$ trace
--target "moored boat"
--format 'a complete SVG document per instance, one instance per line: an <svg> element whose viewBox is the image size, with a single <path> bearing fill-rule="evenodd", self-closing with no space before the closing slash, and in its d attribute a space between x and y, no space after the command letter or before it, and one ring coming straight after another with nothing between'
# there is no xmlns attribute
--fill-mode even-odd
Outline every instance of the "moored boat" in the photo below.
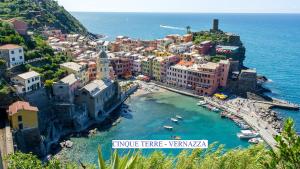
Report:
<svg viewBox="0 0 300 169"><path fill-rule="evenodd" d="M255 132L257 131L247 130L241 130L241 132L239 133L237 133L237 137L239 137L241 139L249 139L254 138L260 135L258 134L260 133Z"/></svg>
<svg viewBox="0 0 300 169"><path fill-rule="evenodd" d="M180 120L184 119L183 118L182 116L178 115L176 115L176 118Z"/></svg>
<svg viewBox="0 0 300 169"><path fill-rule="evenodd" d="M166 126L162 126L166 129L169 130L173 130L173 128L174 127L170 126L164 125Z"/></svg>
<svg viewBox="0 0 300 169"><path fill-rule="evenodd" d="M227 114L224 110L223 112L220 113L221 118L225 118Z"/></svg>
<svg viewBox="0 0 300 169"><path fill-rule="evenodd" d="M177 123L179 121L175 118L171 118L171 121Z"/></svg>
<svg viewBox="0 0 300 169"><path fill-rule="evenodd" d="M171 138L177 140L181 140L181 137L179 136L171 136Z"/></svg>
<svg viewBox="0 0 300 169"><path fill-rule="evenodd" d="M252 144L256 144L264 142L262 138L258 137L256 138L251 138L248 142Z"/></svg>
<svg viewBox="0 0 300 169"><path fill-rule="evenodd" d="M215 107L214 106L211 110L215 112L219 112L221 110L219 109Z"/></svg>
<svg viewBox="0 0 300 169"><path fill-rule="evenodd" d="M198 106L202 106L206 104L206 102L201 100L201 102L200 100L197 104Z"/></svg>

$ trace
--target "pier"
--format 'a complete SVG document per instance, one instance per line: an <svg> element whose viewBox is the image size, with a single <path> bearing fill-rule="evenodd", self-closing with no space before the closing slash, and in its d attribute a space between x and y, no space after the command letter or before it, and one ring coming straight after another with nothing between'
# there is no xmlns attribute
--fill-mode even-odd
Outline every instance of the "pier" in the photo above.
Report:
<svg viewBox="0 0 300 169"><path fill-rule="evenodd" d="M224 110L229 112L241 118L250 126L254 129L259 132L260 135L265 141L272 149L276 149L276 144L277 144L274 138L275 135L278 135L278 132L277 132L271 127L269 125L266 121L261 120L261 118L254 112L248 111L242 108L243 109L240 109L237 107L231 104L225 103L226 104L221 104L211 98L205 97L204 99L207 103Z"/></svg>
<svg viewBox="0 0 300 169"><path fill-rule="evenodd" d="M299 105L294 104L290 103L275 99L273 99L273 102L265 101L254 101L254 103L260 103L265 104L270 106L270 108L279 108L286 109L295 110L299 110Z"/></svg>

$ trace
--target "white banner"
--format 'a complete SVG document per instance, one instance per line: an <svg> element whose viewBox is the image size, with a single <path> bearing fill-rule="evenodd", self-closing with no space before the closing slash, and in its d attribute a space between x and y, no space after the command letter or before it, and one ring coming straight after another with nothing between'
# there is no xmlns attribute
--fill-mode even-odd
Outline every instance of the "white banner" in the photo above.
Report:
<svg viewBox="0 0 300 169"><path fill-rule="evenodd" d="M166 148L185 149L204 148L208 148L208 140L112 140L112 148L117 149L129 149L133 148L144 149L153 149Z"/></svg>

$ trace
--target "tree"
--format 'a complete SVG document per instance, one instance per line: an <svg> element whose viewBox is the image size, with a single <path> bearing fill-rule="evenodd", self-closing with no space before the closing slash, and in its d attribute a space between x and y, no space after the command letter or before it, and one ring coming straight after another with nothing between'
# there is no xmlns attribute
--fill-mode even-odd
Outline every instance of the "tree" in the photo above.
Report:
<svg viewBox="0 0 300 169"><path fill-rule="evenodd" d="M7 159L6 159L8 163L8 169L42 169L43 167L41 162L35 155L31 154L25 154L20 152L16 152L16 153L9 155Z"/></svg>
<svg viewBox="0 0 300 169"><path fill-rule="evenodd" d="M295 130L293 121L290 117L285 121L283 130L281 134L274 137L277 143L277 149L273 150L270 150L269 155L271 157L271 161L267 163L265 163L266 168L270 168L268 169L274 168L299 169L300 167L300 136L298 136Z"/></svg>

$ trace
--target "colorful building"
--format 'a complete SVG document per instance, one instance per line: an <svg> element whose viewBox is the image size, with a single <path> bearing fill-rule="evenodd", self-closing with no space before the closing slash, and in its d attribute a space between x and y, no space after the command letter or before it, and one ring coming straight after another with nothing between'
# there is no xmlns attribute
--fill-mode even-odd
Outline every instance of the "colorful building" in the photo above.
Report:
<svg viewBox="0 0 300 169"><path fill-rule="evenodd" d="M89 78L87 68L87 64L80 64L73 62L66 62L62 64L60 64L60 67L65 70L70 74L74 73L73 74L80 80L80 85L81 87L85 85L89 80Z"/></svg>
<svg viewBox="0 0 300 169"><path fill-rule="evenodd" d="M201 64L195 64L191 61L182 61L175 65L168 68L167 73L167 84L173 86L194 90L196 94L203 95L211 95L216 92L218 88L222 87L226 87L229 70L230 65L228 60L224 61L217 63L209 62Z"/></svg>
<svg viewBox="0 0 300 169"><path fill-rule="evenodd" d="M14 18L7 21L12 24L14 29L20 34L22 35L26 35L27 33L28 28L28 24L25 22L21 20Z"/></svg>
<svg viewBox="0 0 300 169"><path fill-rule="evenodd" d="M148 77L152 77L152 66L153 58L154 60L155 56L148 56L148 57L141 60L141 70L142 74L148 76Z"/></svg>
<svg viewBox="0 0 300 169"><path fill-rule="evenodd" d="M97 64L95 62L91 61L89 62L88 63L88 67L89 81L95 80L97 77Z"/></svg>
<svg viewBox="0 0 300 169"><path fill-rule="evenodd" d="M18 101L10 105L8 110L7 111L10 124L12 129L16 130L20 130L28 128L38 128L38 108L36 107L31 106L28 102Z"/></svg>
<svg viewBox="0 0 300 169"><path fill-rule="evenodd" d="M131 76L132 72L132 66L131 62L129 58L115 57L113 58L108 59L110 60L110 64L113 68L116 76L120 77L124 77L128 78L128 76Z"/></svg>

